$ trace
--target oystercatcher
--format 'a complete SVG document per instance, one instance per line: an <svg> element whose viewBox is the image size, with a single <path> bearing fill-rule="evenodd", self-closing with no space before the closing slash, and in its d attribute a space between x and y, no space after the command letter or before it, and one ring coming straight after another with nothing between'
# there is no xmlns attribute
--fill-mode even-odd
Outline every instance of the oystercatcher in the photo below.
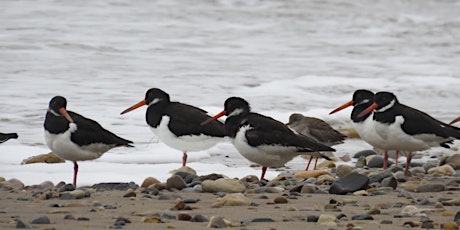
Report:
<svg viewBox="0 0 460 230"><path fill-rule="evenodd" d="M425 150L434 147L441 146L449 149L449 144L455 140L460 138L460 129L442 122L433 118L427 114L411 107L401 104L393 93L387 92L377 92L374 97L374 103L357 116L365 116L373 111L373 116L375 131L384 141L385 149L392 150L408 151L404 175L407 175L409 166L412 158L412 152Z"/></svg>
<svg viewBox="0 0 460 230"><path fill-rule="evenodd" d="M330 160L328 157L320 153L320 151L335 151L334 149L317 142L305 136L301 135L295 133L284 124L272 118L256 113L251 113L249 103L240 97L230 97L225 102L223 111L202 123L204 125L217 119L222 116L226 115L225 128L227 134L238 151L248 160L262 165L262 170L261 179L263 181L267 167L279 167L291 160L296 156L306 154L314 156L320 156L326 159Z"/></svg>
<svg viewBox="0 0 460 230"><path fill-rule="evenodd" d="M17 139L18 137L17 133L0 133L0 143L2 143L8 141L10 139Z"/></svg>
<svg viewBox="0 0 460 230"><path fill-rule="evenodd" d="M148 105L146 113L146 121L150 128L159 138L163 142L172 148L179 150L183 152L182 165L186 167L187 157L187 152L192 151L199 151L207 149L226 139L224 124L219 121L215 121L207 126L201 126L200 123L210 117L207 112L199 108L189 105L177 102L170 101L170 96L165 92L157 88L150 88L145 95L145 99L125 110L120 114L124 114L144 105Z"/></svg>
<svg viewBox="0 0 460 230"><path fill-rule="evenodd" d="M353 94L352 100L346 103L330 112L332 114L339 111L344 109L350 106L354 106L351 114L351 118L354 128L361 138L369 144L375 148L384 150L384 158L383 169L387 169L388 165L388 151L385 147L384 143L384 139L377 134L374 126L374 122L372 118L372 113L367 114L363 116L358 116L360 113L373 104L374 97L374 93L368 90L364 89L358 89ZM396 165L398 161L398 151L396 151Z"/></svg>
<svg viewBox="0 0 460 230"><path fill-rule="evenodd" d="M459 121L460 121L460 117L455 118L457 119L452 120L449 124L450 125L451 125Z"/></svg>
<svg viewBox="0 0 460 230"><path fill-rule="evenodd" d="M61 96L55 96L50 101L44 124L46 143L53 153L63 159L73 161L74 165L74 173L73 184L76 188L76 184L78 169L77 161L92 160L100 157L109 150L115 147L122 146L131 147L131 141L121 138L105 129L95 121L84 117L76 113L66 110L67 100Z"/></svg>
<svg viewBox="0 0 460 230"><path fill-rule="evenodd" d="M292 129L298 133L307 136L320 143L327 146L331 146L343 143L346 137L345 135L334 129L326 122L320 119L312 117L308 117L298 113L290 114L288 125ZM313 156L310 156L306 169L308 171L309 166L312 160ZM318 158L316 156L315 162L314 169L316 169Z"/></svg>

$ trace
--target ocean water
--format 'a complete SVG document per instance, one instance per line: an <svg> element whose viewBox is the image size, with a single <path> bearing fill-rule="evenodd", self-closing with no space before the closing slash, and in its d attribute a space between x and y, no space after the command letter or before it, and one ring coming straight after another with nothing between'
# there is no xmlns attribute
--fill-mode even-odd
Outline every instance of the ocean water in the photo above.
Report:
<svg viewBox="0 0 460 230"><path fill-rule="evenodd" d="M336 127L348 124L350 109L329 117L328 112L350 99L354 90L364 88L376 91L390 91L395 93L401 102L419 109L446 123L460 115L460 17L460 1L434 0L423 1L411 0L383 1L374 0L278 1L247 0L243 1L205 0L189 2L169 0L140 1L28 1L4 0L0 4L0 132L18 132L21 138L0 145L0 176L7 178L15 177L27 182L71 180L71 162L54 166L38 164L34 166L20 165L23 158L49 152L44 140L43 123L49 100L56 95L62 95L68 99L68 109L93 119L111 131L136 143L136 149L113 149L98 160L80 163L79 183L86 184L121 178L138 182L147 176L168 177L170 169L178 168L181 161L181 153L166 146L151 133L144 120L145 108L120 116L120 112L143 98L147 88L158 87L169 93L172 99L204 108L212 115L222 110L225 99L231 96L239 96L248 100L255 111L286 122L291 113L298 112L326 120ZM197 168L200 175L217 168L232 178L247 173L259 174L259 168L248 168L250 163L239 155L230 143L222 143L206 151L189 154L190 166ZM358 140L351 140L337 147L337 155L353 153L370 146ZM305 166L304 158L297 158L287 166L294 170ZM451 155L454 151L435 148L428 151ZM266 177L275 176L278 172L271 169ZM122 174L130 170L131 175Z"/></svg>

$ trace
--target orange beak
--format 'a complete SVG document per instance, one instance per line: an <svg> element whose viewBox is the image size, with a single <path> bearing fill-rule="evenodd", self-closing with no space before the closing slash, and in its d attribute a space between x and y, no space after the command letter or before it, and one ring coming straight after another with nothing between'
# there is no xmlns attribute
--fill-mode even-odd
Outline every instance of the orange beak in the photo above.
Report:
<svg viewBox="0 0 460 230"><path fill-rule="evenodd" d="M201 125L204 125L209 123L215 120L216 120L221 117L225 115L226 115L226 111L224 110L222 111L213 117L210 118L202 122Z"/></svg>
<svg viewBox="0 0 460 230"><path fill-rule="evenodd" d="M448 124L451 125L459 121L460 121L460 117L459 117L455 119Z"/></svg>
<svg viewBox="0 0 460 230"><path fill-rule="evenodd" d="M375 103L372 104L372 105L367 108L359 114L358 115L359 118L362 117L371 112L379 106Z"/></svg>
<svg viewBox="0 0 460 230"><path fill-rule="evenodd" d="M144 100L141 101L134 105L128 108L122 112L120 114L122 115L126 113L136 109L144 105L146 105L146 101Z"/></svg>
<svg viewBox="0 0 460 230"><path fill-rule="evenodd" d="M63 107L59 109L59 111L61 114L62 115L71 123L72 123L74 122L72 118L70 116L67 111L64 107Z"/></svg>
<svg viewBox="0 0 460 230"><path fill-rule="evenodd" d="M330 115L346 108L353 105L354 101L352 100L348 102L335 109L328 114Z"/></svg>

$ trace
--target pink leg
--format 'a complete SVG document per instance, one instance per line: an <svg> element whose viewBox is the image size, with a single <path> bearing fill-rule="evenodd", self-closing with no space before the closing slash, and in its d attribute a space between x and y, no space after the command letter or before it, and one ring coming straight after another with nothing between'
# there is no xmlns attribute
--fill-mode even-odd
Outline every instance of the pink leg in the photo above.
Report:
<svg viewBox="0 0 460 230"><path fill-rule="evenodd" d="M319 157L316 157L315 161L314 170L316 170L316 168L318 160Z"/></svg>
<svg viewBox="0 0 460 230"><path fill-rule="evenodd" d="M76 161L72 162L74 163L74 173L73 184L76 189L77 174L78 172L78 165Z"/></svg>
<svg viewBox="0 0 460 230"><path fill-rule="evenodd" d="M409 167L412 157L412 153L409 153L406 160L406 164L404 172L405 177L406 176L408 175L408 171Z"/></svg>
<svg viewBox="0 0 460 230"><path fill-rule="evenodd" d="M308 171L310 163L311 163L313 156L311 156L309 160L306 168L305 171Z"/></svg>
<svg viewBox="0 0 460 230"><path fill-rule="evenodd" d="M182 165L185 166L186 166L187 158L188 157L186 152L184 152L183 155L182 161L183 159Z"/></svg>
<svg viewBox="0 0 460 230"><path fill-rule="evenodd" d="M384 157L383 168L384 170L387 169L388 165L388 154L387 150L385 150Z"/></svg>
<svg viewBox="0 0 460 230"><path fill-rule="evenodd" d="M260 180L264 180L264 178L267 168L268 167L264 166L262 168L262 174Z"/></svg>

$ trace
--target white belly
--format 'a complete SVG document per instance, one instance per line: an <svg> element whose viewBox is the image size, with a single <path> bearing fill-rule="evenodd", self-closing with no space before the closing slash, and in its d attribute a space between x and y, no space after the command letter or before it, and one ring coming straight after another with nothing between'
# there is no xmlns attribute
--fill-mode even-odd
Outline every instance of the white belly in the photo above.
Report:
<svg viewBox="0 0 460 230"><path fill-rule="evenodd" d="M379 135L377 133L375 129L374 123L372 119L372 116L371 116L367 118L367 119L360 123L354 123L353 121L353 125L356 131L364 141L371 145L375 148L382 149L384 149L385 145L384 144L384 139Z"/></svg>
<svg viewBox="0 0 460 230"><path fill-rule="evenodd" d="M234 139L232 141L235 147L239 152L242 155L247 159L252 162L254 162L267 167L278 167L282 166L286 163L291 160L296 156L305 154L306 153L297 152L295 147L286 147L266 145L255 147L249 145L245 136L246 131L250 129L249 125L243 127L241 127Z"/></svg>
<svg viewBox="0 0 460 230"><path fill-rule="evenodd" d="M193 151L198 151L205 150L226 139L224 137L215 137L209 136L202 134L198 136L196 135L190 135L177 137L176 135L169 130L168 125L170 120L168 116L163 116L161 121L157 128L153 128L149 126L151 129L158 137L161 141L170 147L184 152Z"/></svg>
<svg viewBox="0 0 460 230"><path fill-rule="evenodd" d="M395 121L392 125L388 125L376 122L375 127L376 132L383 140L384 149L390 150L415 151L419 151L428 149L432 147L437 147L441 143L446 141L450 139L447 139L438 137L434 135L428 134L423 134L411 136L403 132L401 125L404 121L404 118L401 116L397 116Z"/></svg>
<svg viewBox="0 0 460 230"><path fill-rule="evenodd" d="M45 130L45 136L46 142L48 146L52 151L56 155L63 159L73 161L79 161L90 160L98 158L112 147L102 144L94 144L86 146L81 147L72 142L70 138L72 132L76 131L76 126L72 122L73 127L65 132L61 134L52 134Z"/></svg>

